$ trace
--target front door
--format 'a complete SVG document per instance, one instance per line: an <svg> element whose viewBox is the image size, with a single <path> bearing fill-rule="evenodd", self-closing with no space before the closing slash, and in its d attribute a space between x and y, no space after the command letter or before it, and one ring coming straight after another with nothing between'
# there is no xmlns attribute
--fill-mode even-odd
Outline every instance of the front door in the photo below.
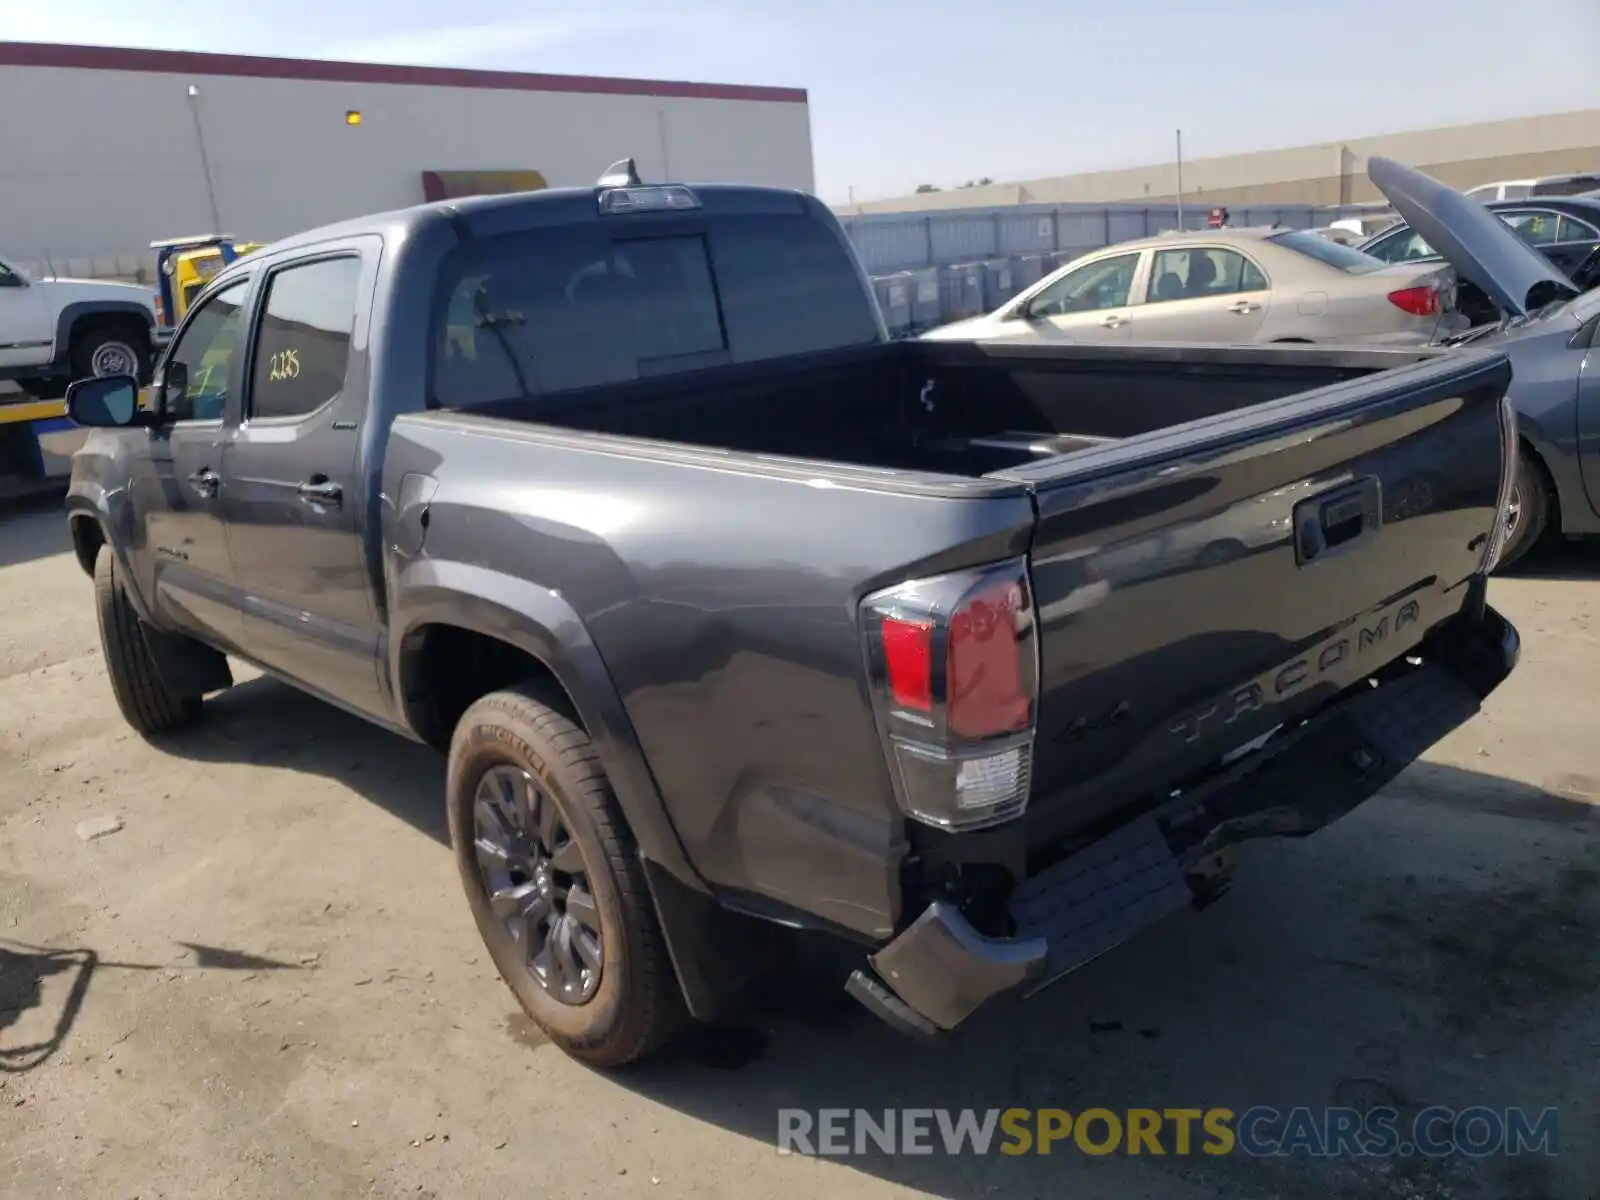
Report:
<svg viewBox="0 0 1600 1200"><path fill-rule="evenodd" d="M47 362L50 358L55 334L50 307L38 287L31 285L25 277L0 260L0 367L25 367Z"/></svg>
<svg viewBox="0 0 1600 1200"><path fill-rule="evenodd" d="M1035 340L1121 344L1130 341L1137 310L1129 306L1140 259L1139 251L1101 257L1075 267L1042 288L1019 310L1018 333L1007 330L1001 336L1027 336Z"/></svg>
<svg viewBox="0 0 1600 1200"><path fill-rule="evenodd" d="M1238 251L1218 246L1165 248L1155 253L1149 275L1147 298L1138 311L1137 341L1254 343L1263 326L1271 295L1266 277L1258 266Z"/></svg>
<svg viewBox="0 0 1600 1200"><path fill-rule="evenodd" d="M238 631L238 594L220 509L226 496L222 475L227 402L242 376L242 318L250 284L247 278L223 288L197 308L178 334L152 386L157 393L177 377L176 363L182 368L187 384L167 391L166 421L147 431L148 453L133 456L139 465L132 481L133 510L142 527L157 612L163 620L218 644L233 647Z"/></svg>
<svg viewBox="0 0 1600 1200"><path fill-rule="evenodd" d="M368 489L359 467L367 374L365 350L367 300L372 291L377 255L371 244L359 243L268 269L241 421L230 437L225 456L228 488L224 509L244 610L242 635L245 655L314 692L376 716L388 716L378 682L379 622L365 549Z"/></svg>

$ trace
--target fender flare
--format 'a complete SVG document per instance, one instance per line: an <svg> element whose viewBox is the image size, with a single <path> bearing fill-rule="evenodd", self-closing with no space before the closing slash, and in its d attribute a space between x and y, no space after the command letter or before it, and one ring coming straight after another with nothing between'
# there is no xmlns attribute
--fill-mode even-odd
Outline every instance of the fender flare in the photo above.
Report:
<svg viewBox="0 0 1600 1200"><path fill-rule="evenodd" d="M153 353L155 318L153 311L135 301L86 300L68 303L58 312L53 353L56 360L65 364L70 356L72 331L75 324L85 318L111 317L136 319L143 325L147 344Z"/></svg>
<svg viewBox="0 0 1600 1200"><path fill-rule="evenodd" d="M98 527L102 552L112 553L127 596L137 615L148 624L156 626L151 607L141 590L140 581L125 550L133 533L132 515L123 492L106 490L99 482L90 481L74 482L66 498L65 507L75 553L86 574L93 576L94 558L86 560L81 548L79 528L81 522L90 521Z"/></svg>
<svg viewBox="0 0 1600 1200"><path fill-rule="evenodd" d="M429 559L411 562L396 574L386 665L397 711L413 737L421 734L410 692L416 636L427 625L457 626L512 645L544 664L570 698L591 738L642 856L697 892L708 894L710 889L692 866L675 829L611 675L580 616L560 594L533 583L475 564Z"/></svg>

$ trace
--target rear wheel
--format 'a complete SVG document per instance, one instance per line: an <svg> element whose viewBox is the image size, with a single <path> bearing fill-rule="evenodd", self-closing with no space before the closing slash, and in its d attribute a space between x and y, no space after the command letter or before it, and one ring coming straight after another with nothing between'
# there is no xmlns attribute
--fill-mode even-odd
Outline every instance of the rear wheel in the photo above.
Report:
<svg viewBox="0 0 1600 1200"><path fill-rule="evenodd" d="M685 1011L634 844L586 732L544 701L533 687L494 692L473 704L459 721L449 751L447 794L452 845L474 919L499 972L531 1019L568 1054L597 1066L616 1067L648 1055L681 1027Z"/></svg>
<svg viewBox="0 0 1600 1200"><path fill-rule="evenodd" d="M1506 520L1506 543L1496 570L1502 570L1519 560L1541 539L1548 525L1552 504L1552 490L1544 469L1527 450L1519 451Z"/></svg>
<svg viewBox="0 0 1600 1200"><path fill-rule="evenodd" d="M103 548L96 559L94 575L98 618L104 659L113 694L125 720L140 734L147 736L173 731L193 723L200 716L202 697L182 695L174 691L161 676L147 641L145 624L135 612L118 577L114 556L109 548Z"/></svg>

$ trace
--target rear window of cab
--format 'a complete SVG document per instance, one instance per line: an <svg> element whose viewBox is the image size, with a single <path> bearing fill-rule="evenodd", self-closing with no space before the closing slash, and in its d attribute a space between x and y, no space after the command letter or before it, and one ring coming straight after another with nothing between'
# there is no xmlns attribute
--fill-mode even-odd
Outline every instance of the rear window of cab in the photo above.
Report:
<svg viewBox="0 0 1600 1200"><path fill-rule="evenodd" d="M459 408L659 376L708 366L754 362L873 343L879 339L878 317L848 249L827 225L804 215L721 215L692 232L635 238L614 238L600 225L559 226L485 238L460 247L443 268L435 328L430 404Z"/></svg>

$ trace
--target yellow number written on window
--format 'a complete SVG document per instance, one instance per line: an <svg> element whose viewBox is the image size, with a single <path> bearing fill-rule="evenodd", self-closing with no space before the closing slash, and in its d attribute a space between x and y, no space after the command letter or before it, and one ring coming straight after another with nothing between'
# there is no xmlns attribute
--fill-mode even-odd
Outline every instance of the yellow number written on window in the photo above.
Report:
<svg viewBox="0 0 1600 1200"><path fill-rule="evenodd" d="M297 349L288 349L272 354L270 360L269 380L275 382L297 378L301 372Z"/></svg>

